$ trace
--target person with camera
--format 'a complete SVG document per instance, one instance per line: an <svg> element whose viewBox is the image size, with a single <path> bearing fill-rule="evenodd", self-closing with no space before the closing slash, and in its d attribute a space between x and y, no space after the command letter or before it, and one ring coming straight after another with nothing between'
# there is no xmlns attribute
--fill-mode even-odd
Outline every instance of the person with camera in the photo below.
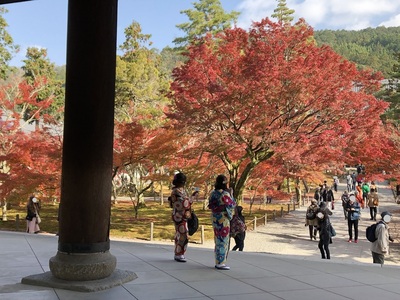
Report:
<svg viewBox="0 0 400 300"><path fill-rule="evenodd" d="M356 198L354 194L349 194L349 199L346 206L346 210L348 213L348 231L349 237L348 241L350 244L353 240L353 226L354 228L354 242L358 244L358 225L360 217L360 205L356 200Z"/></svg>

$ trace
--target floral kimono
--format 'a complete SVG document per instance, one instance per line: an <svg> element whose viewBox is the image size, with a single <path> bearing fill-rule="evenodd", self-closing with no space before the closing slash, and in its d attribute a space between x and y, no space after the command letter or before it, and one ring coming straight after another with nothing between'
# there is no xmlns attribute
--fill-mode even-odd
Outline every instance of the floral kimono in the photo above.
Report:
<svg viewBox="0 0 400 300"><path fill-rule="evenodd" d="M230 221L233 215L234 209L236 205L235 201L228 191L220 189L221 190L214 190L210 196L208 208L212 210L212 223L214 231L215 253L215 261L216 265L225 263L229 249L230 233Z"/></svg>
<svg viewBox="0 0 400 300"><path fill-rule="evenodd" d="M187 247L188 239L188 233L187 220L191 215L191 204L183 189L181 188L173 188L171 195L171 199L173 211L172 212L172 219L175 225L175 255L184 255L186 251Z"/></svg>

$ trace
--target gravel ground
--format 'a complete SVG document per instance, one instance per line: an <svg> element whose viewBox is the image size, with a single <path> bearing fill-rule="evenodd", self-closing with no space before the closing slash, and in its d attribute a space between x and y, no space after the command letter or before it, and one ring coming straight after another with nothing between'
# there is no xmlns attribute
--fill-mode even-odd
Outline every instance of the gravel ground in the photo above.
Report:
<svg viewBox="0 0 400 300"><path fill-rule="evenodd" d="M295 256L301 259L312 260L320 260L320 253L318 247L318 236L316 241L310 241L308 231L308 227L305 227L305 212L307 207L304 206L264 225L257 227L257 231L247 230L246 235L244 251L264 253L275 255L284 255ZM348 243L347 222L344 218L341 203L340 201L336 203L331 220L337 234L333 239L333 244L330 245L331 259L339 262L352 263L372 263L370 248L370 243L365 236L365 228L371 224L369 213L369 208L363 209L359 226L359 243ZM380 202L378 213L386 210L393 213L393 218L390 224L390 230L392 237L396 240L391 245L391 254L385 258L385 264L400 266L400 206L395 203L392 192L388 186L382 183L378 187ZM197 247L213 249L214 245L213 240L209 240L202 244L196 243L190 243L187 252L187 257L190 258L190 247ZM345 188L345 184L339 184L339 190L335 195L335 199L339 199L342 193ZM164 244L174 244L171 242L153 242ZM231 249L235 240L231 239ZM248 217L245 221L249 221Z"/></svg>

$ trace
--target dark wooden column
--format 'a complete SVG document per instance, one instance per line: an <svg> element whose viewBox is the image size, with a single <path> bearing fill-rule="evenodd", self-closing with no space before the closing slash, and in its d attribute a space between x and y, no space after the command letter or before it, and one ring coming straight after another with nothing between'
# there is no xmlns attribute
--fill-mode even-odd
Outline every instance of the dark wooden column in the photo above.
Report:
<svg viewBox="0 0 400 300"><path fill-rule="evenodd" d="M117 0L69 0L68 7L67 56L65 114L61 193L58 252L56 256L50 259L50 270L55 277L67 280L93 280L109 276L115 270L116 260L109 252L110 247L109 234L111 199L111 183L113 147L114 102L115 86L117 10Z"/></svg>

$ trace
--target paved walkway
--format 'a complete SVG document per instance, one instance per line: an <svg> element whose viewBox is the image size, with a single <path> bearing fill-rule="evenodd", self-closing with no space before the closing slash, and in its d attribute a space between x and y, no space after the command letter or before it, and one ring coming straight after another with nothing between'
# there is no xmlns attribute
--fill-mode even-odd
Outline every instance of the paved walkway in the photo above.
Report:
<svg viewBox="0 0 400 300"><path fill-rule="evenodd" d="M308 228L304 226L307 206L305 206L284 216L284 217L257 228L257 233L251 232L247 233L245 244L245 251L250 251L271 253L295 256L299 256L305 259L320 259L320 253L317 245L319 241L310 241L309 237ZM330 245L331 255L331 259L337 262L344 262L348 263L357 262L371 263L372 259L370 251L370 242L366 240L365 233L367 226L375 222L370 220L369 208L362 209L361 219L359 222L359 243L348 243L348 237L347 221L345 220L340 200L335 203L335 208L332 212L331 221L338 235L333 238L333 244ZM378 186L380 201L380 206L378 210L377 220L381 218L379 212L390 211L395 214L393 220L390 225L392 235L395 239L395 243L391 244L393 252L392 255L388 256L385 263L400 266L400 253L399 249L400 237L400 205L397 205L394 201L392 192L387 185L382 184ZM337 193L335 193L335 199L339 199L346 186L341 184Z"/></svg>
<svg viewBox="0 0 400 300"><path fill-rule="evenodd" d="M22 233L0 232L0 300L34 299L72 299L76 300L85 299L101 300L106 299L143 299L147 300L160 299L244 299L248 300L263 299L291 299L295 300L310 299L373 299L398 300L400 296L400 264L393 260L382 267L371 263L368 241L360 239L360 244L349 244L344 230L341 225L345 221L336 209L332 219L338 234L332 246L332 260L320 260L317 243L308 239L307 228L303 226L304 207L275 222L267 224L264 228L259 228L257 233L249 231L244 252L230 252L228 260L232 270L222 271L214 269L213 251L209 245L190 245L187 253L188 263L178 263L173 260L173 243L148 243L133 241L111 241L111 253L117 257L117 269L132 271L137 275L137 279L114 288L92 293L87 293L20 284L22 277L49 271L49 259L56 254L58 237L47 235L30 235ZM381 206L393 210L397 208L387 195ZM251 247L264 244L262 252L252 252ZM362 224L367 215L366 209Z"/></svg>

